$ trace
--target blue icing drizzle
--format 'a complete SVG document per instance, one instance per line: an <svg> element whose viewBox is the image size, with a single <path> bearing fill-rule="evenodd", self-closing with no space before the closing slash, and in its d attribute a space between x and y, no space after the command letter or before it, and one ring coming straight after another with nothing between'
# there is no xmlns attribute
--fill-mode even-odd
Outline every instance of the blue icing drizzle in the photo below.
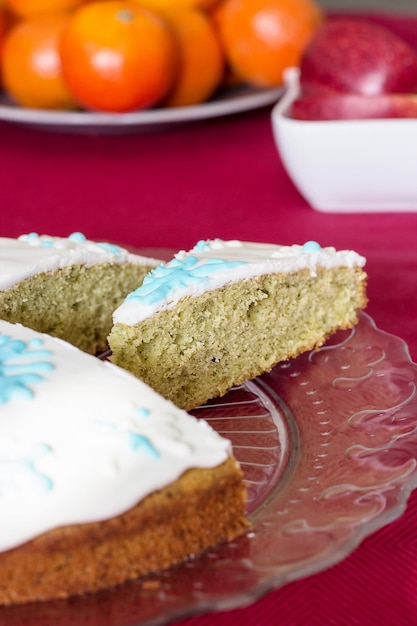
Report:
<svg viewBox="0 0 417 626"><path fill-rule="evenodd" d="M24 236L29 244L34 243L43 247L60 247L61 243L61 240L56 241L52 238L45 236L41 239L40 234L33 232ZM121 254L121 248L117 245L105 242L101 242L96 245L117 256ZM83 244L87 242L86 236L81 232L76 231L70 234L67 239L76 244Z"/></svg>
<svg viewBox="0 0 417 626"><path fill-rule="evenodd" d="M68 239L71 241L79 243L82 243L86 241L86 237L83 233L79 232L75 232L70 235L69 235Z"/></svg>
<svg viewBox="0 0 417 626"><path fill-rule="evenodd" d="M101 242L96 245L98 245L107 251L113 254L118 255L119 255L121 250L119 246L112 244L104 242Z"/></svg>
<svg viewBox="0 0 417 626"><path fill-rule="evenodd" d="M229 261L219 258L214 258L200 261L196 256L190 255L181 260L176 258L166 264L161 264L147 275L144 280L141 287L130 293L125 300L139 300L146 305L152 305L164 300L174 289L181 288L185 288L196 283L206 282L212 273L226 271L240 266L247 263L244 261Z"/></svg>
<svg viewBox="0 0 417 626"><path fill-rule="evenodd" d="M30 340L29 345L32 348L37 347L41 347L39 346L43 345L43 340L40 338L35 338ZM46 350L45 353L49 355L50 353L51 352Z"/></svg>
<svg viewBox="0 0 417 626"><path fill-rule="evenodd" d="M30 386L45 380L44 374L54 369L54 365L50 362L45 360L53 354L47 350L38 349L42 344L42 339L35 339L28 342L11 338L10 336L4 335L0 335L0 404L4 404L10 401L13 397L28 398L32 398L34 394ZM28 358L33 359L31 362L27 362Z"/></svg>
<svg viewBox="0 0 417 626"><path fill-rule="evenodd" d="M26 240L29 244L33 244L36 243L36 245L40 245L42 247L53 247L55 246L55 242L51 238L47 238L41 239L40 235L36 232L32 232L22 237L23 241L25 238Z"/></svg>
<svg viewBox="0 0 417 626"><path fill-rule="evenodd" d="M157 458L160 456L157 450L145 436L131 431L128 431L130 442L131 449L134 451L140 448L144 448L151 458Z"/></svg>
<svg viewBox="0 0 417 626"><path fill-rule="evenodd" d="M17 478L21 477L29 487L30 491L45 492L50 492L53 488L53 483L51 479L36 469L36 462L41 458L52 451L51 447L44 443L36 443L26 455L19 459L0 459L0 496L6 493L9 488L13 489L15 483Z"/></svg>
<svg viewBox="0 0 417 626"><path fill-rule="evenodd" d="M49 246L53 245L53 242L49 240L41 241L41 239L40 235L36 232L31 232L22 236L18 238L30 244L34 244L44 246Z"/></svg>
<svg viewBox="0 0 417 626"><path fill-rule="evenodd" d="M207 241L203 240L200 240L196 243L195 248L196 250L200 252L203 252L209 249L209 244Z"/></svg>
<svg viewBox="0 0 417 626"><path fill-rule="evenodd" d="M146 436L140 433L138 433L128 428L123 428L109 422L103 422L97 421L96 424L105 431L121 433L127 435L127 439L129 443L130 448L132 451L143 450L152 458L159 458L160 456L159 452ZM150 414L149 410L144 408L137 408L137 414L139 419L142 419Z"/></svg>
<svg viewBox="0 0 417 626"><path fill-rule="evenodd" d="M319 243L315 241L309 241L303 244L302 248L303 252L317 252L321 250L321 247Z"/></svg>
<svg viewBox="0 0 417 626"><path fill-rule="evenodd" d="M222 241L218 238L216 238L213 242L206 240L199 240L196 244L194 249L200 252L203 252L211 249L212 243L219 243Z"/></svg>

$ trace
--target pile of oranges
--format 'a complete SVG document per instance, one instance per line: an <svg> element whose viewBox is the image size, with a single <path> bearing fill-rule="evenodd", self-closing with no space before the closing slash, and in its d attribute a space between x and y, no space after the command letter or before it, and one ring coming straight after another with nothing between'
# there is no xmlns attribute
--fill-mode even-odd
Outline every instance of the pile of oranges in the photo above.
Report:
<svg viewBox="0 0 417 626"><path fill-rule="evenodd" d="M11 100L23 107L53 109L82 109L112 112L125 112L158 106L175 107L199 104L208 100L221 86L243 83L263 88L281 85L284 68L297 64L307 43L324 18L315 0L0 0L0 35L1 87Z"/></svg>

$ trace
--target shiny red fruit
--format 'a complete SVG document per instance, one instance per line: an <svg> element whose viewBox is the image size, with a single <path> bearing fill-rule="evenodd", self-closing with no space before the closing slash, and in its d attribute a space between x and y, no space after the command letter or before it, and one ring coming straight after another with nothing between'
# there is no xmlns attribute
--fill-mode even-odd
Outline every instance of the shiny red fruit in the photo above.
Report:
<svg viewBox="0 0 417 626"><path fill-rule="evenodd" d="M374 96L366 96L355 94L344 94L338 93L320 94L316 93L301 97L295 101L292 106L291 116L295 119L312 121L339 120L379 119L394 118L417 118L417 94L385 94Z"/></svg>
<svg viewBox="0 0 417 626"><path fill-rule="evenodd" d="M319 29L305 51L300 66L300 74L301 86L304 92L329 92L333 91L366 95L374 95L386 93L406 93L417 92L417 52L409 44L387 29L383 27L366 20L345 18L335 18L328 21Z"/></svg>

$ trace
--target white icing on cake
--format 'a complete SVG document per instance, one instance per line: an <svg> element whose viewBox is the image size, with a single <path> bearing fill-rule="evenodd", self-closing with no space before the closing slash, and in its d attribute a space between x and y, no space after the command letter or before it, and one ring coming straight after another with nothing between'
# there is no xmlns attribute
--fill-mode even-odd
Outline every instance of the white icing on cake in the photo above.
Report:
<svg viewBox="0 0 417 626"><path fill-rule="evenodd" d="M38 236L35 232L27 235L23 235L17 239L7 238L0 238L0 290L6 290L23 280L37 275L44 272L52 272L65 267L79 264L88 267L105 263L118 264L129 263L156 267L161 261L131 253L127 250L113 244L105 243L98 243L87 240L81 233L74 233L67 238L53 237L45 235Z"/></svg>
<svg viewBox="0 0 417 626"><path fill-rule="evenodd" d="M0 551L10 549L55 527L108 519L126 511L147 495L170 484L189 468L211 468L223 463L231 452L230 443L218 435L206 422L197 420L161 397L138 379L114 365L88 355L62 341L4 321L0 321Z"/></svg>
<svg viewBox="0 0 417 626"><path fill-rule="evenodd" d="M278 245L236 241L224 241L218 239L198 242L195 247L188 252L180 251L172 261L153 270L146 276L142 286L130 294L114 313L113 318L114 323L134 325L162 310L173 308L178 301L185 297L193 297L238 281L272 273L292 273L307 269L314 276L319 268L329 269L343 266L351 268L365 266L366 259L352 250L337 251L332 247L321 248L316 242L308 242L303 245L282 246Z"/></svg>

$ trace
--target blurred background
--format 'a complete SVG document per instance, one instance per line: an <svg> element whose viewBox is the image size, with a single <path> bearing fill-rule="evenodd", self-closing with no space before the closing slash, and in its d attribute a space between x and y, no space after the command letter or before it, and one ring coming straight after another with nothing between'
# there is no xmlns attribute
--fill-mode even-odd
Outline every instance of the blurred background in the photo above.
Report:
<svg viewBox="0 0 417 626"><path fill-rule="evenodd" d="M353 8L358 10L381 9L381 8L395 12L399 12L408 11L417 13L417 0L321 0L320 4L329 9L349 8L349 9Z"/></svg>

